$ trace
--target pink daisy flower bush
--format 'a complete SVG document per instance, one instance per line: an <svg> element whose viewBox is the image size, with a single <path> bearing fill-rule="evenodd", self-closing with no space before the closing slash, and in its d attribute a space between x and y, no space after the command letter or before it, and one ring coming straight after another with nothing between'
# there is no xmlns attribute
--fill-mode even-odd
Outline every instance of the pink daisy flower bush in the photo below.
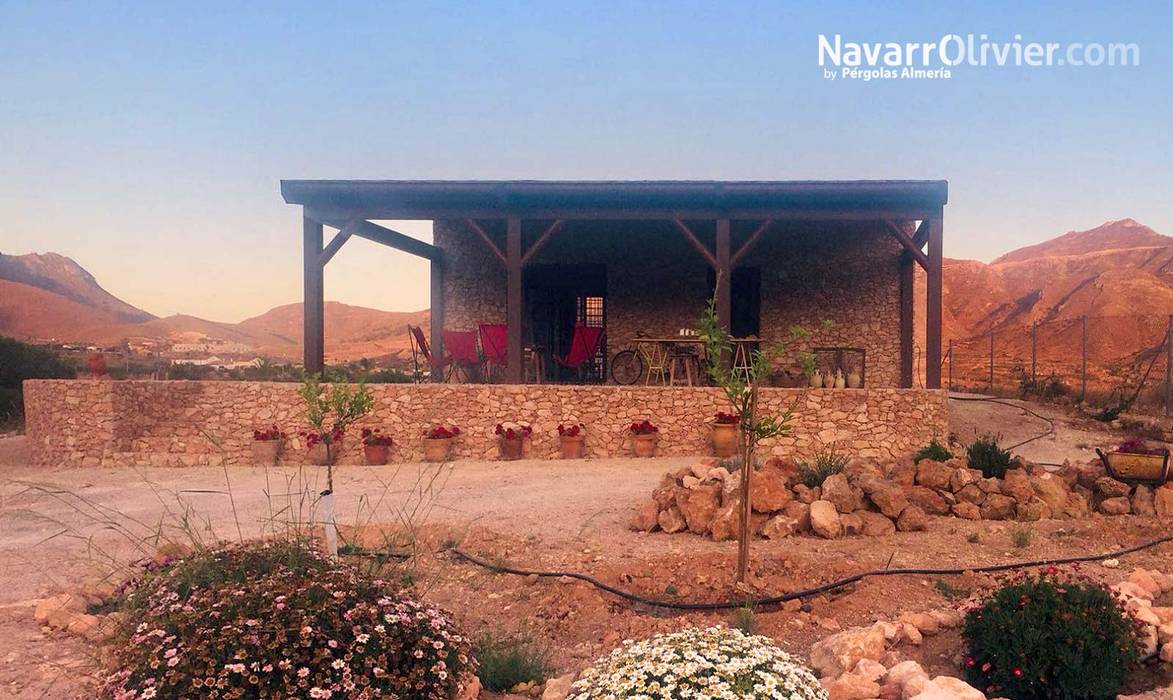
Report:
<svg viewBox="0 0 1173 700"><path fill-rule="evenodd" d="M307 546L288 542L252 543L194 555L140 581L124 600L126 642L116 650L117 669L107 680L103 696L120 700L159 698L394 698L398 700L449 700L459 689L460 680L475 669L468 640L456 630L448 614L345 564L331 561Z"/></svg>
<svg viewBox="0 0 1173 700"><path fill-rule="evenodd" d="M588 669L573 686L567 700L612 700L616 698L668 699L687 698L718 698L730 700L827 700L828 695L810 670L776 646L770 638L747 635L738 630L715 627L706 629L693 628L640 641L628 641Z"/></svg>

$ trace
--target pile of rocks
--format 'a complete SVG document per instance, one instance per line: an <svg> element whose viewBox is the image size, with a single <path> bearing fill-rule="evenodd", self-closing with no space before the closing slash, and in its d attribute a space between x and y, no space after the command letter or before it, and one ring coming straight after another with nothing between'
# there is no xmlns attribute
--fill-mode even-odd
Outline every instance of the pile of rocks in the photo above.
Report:
<svg viewBox="0 0 1173 700"><path fill-rule="evenodd" d="M842 473L831 475L814 488L800 482L798 465L791 459L771 458L754 473L752 488L753 533L772 539L807 532L827 538L861 534L874 536L925 529L929 515L951 516L972 520L1031 520L1087 517L1091 512L1173 517L1173 483L1157 488L1130 485L1108 476L1100 462L1065 466L1054 473L1020 459L1002 478L988 478L961 459L884 462L860 459L849 462ZM731 472L712 457L665 475L649 499L640 504L629 526L635 531L689 532L722 540L734 538L738 523L740 471Z"/></svg>
<svg viewBox="0 0 1173 700"><path fill-rule="evenodd" d="M1136 569L1125 580L1112 586L1112 590L1123 603L1125 610L1141 625L1142 655L1147 656L1159 655L1160 661L1173 664L1173 607L1155 606L1153 601L1173 590L1173 577L1154 570Z"/></svg>

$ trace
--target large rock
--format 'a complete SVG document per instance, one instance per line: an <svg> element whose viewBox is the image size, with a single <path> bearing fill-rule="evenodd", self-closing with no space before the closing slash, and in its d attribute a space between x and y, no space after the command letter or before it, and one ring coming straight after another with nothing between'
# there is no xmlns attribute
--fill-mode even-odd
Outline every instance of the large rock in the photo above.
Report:
<svg viewBox="0 0 1173 700"><path fill-rule="evenodd" d="M916 505L909 505L901 514L896 522L896 528L900 531L904 532L915 531L922 531L927 528L928 520L925 511Z"/></svg>
<svg viewBox="0 0 1173 700"><path fill-rule="evenodd" d="M849 536L854 536L862 534L863 530L864 522L858 513L840 514L840 520L843 530L844 535Z"/></svg>
<svg viewBox="0 0 1173 700"><path fill-rule="evenodd" d="M970 469L963 466L955 470L951 476L949 486L950 490L956 493L967 486L973 484L982 478L982 473L978 470Z"/></svg>
<svg viewBox="0 0 1173 700"><path fill-rule="evenodd" d="M762 528L761 533L766 539L780 539L788 537L794 534L797 530L796 521L788 516L782 514L773 517L768 520Z"/></svg>
<svg viewBox="0 0 1173 700"><path fill-rule="evenodd" d="M917 464L916 483L931 489L948 489L954 470L953 468L944 463L926 459Z"/></svg>
<svg viewBox="0 0 1173 700"><path fill-rule="evenodd" d="M691 488L681 488L676 491L676 506L684 517L690 531L694 534L703 534L709 531L713 519L721 502L721 485L717 483L711 483L698 485Z"/></svg>
<svg viewBox="0 0 1173 700"><path fill-rule="evenodd" d="M1029 476L1023 469L1009 469L1002 480L1001 489L1002 494L1012 497L1019 503L1027 503L1035 494L1034 489Z"/></svg>
<svg viewBox="0 0 1173 700"><path fill-rule="evenodd" d="M886 536L892 534L897 530L892 520L880 513L869 511L860 511L855 514L862 520L862 534L866 536Z"/></svg>
<svg viewBox="0 0 1173 700"><path fill-rule="evenodd" d="M778 474L788 481L792 481L798 472L798 464L793 458L787 457L771 457L762 465L762 471L770 471Z"/></svg>
<svg viewBox="0 0 1173 700"><path fill-rule="evenodd" d="M575 674L571 673L564 676L554 678L547 680L541 696L541 700L564 700L569 694L575 678Z"/></svg>
<svg viewBox="0 0 1173 700"><path fill-rule="evenodd" d="M1053 514L1048 504L1038 497L1034 497L1025 503L1021 502L1017 503L1017 520L1025 522L1031 522L1051 518Z"/></svg>
<svg viewBox="0 0 1173 700"><path fill-rule="evenodd" d="M1131 497L1131 507L1134 514L1142 516L1152 516L1156 515L1154 491L1146 485L1138 485L1133 493Z"/></svg>
<svg viewBox="0 0 1173 700"><path fill-rule="evenodd" d="M1094 490L1098 480L1106 475L1106 469L1100 460L1096 459L1081 465L1075 465L1074 468L1077 474L1077 483L1086 488Z"/></svg>
<svg viewBox="0 0 1173 700"><path fill-rule="evenodd" d="M1063 512L1064 517L1076 519L1086 517L1089 513L1089 507L1087 499L1079 493L1071 492L1068 496Z"/></svg>
<svg viewBox="0 0 1173 700"><path fill-rule="evenodd" d="M819 681L827 692L828 700L869 700L877 697L881 688L875 681L864 676L852 673L847 673L833 679L823 679Z"/></svg>
<svg viewBox="0 0 1173 700"><path fill-rule="evenodd" d="M659 512L658 517L658 523L662 531L670 534L680 532L687 528L687 523L676 506L672 506Z"/></svg>
<svg viewBox="0 0 1173 700"><path fill-rule="evenodd" d="M1154 495L1154 505L1156 516L1163 518L1173 518L1173 485L1166 484L1155 490Z"/></svg>
<svg viewBox="0 0 1173 700"><path fill-rule="evenodd" d="M629 528L634 531L653 532L658 526L658 516L659 510L656 500L649 499L638 506L634 515L629 524Z"/></svg>
<svg viewBox="0 0 1173 700"><path fill-rule="evenodd" d="M1124 496L1118 496L1116 497L1106 498L1100 502L1098 509L1101 513L1108 515L1121 515L1131 513L1131 504L1128 498Z"/></svg>
<svg viewBox="0 0 1173 700"><path fill-rule="evenodd" d="M872 480L865 483L863 487L869 498L884 515L890 518L898 517L908 504L908 499L903 489L896 483L884 480Z"/></svg>
<svg viewBox="0 0 1173 700"><path fill-rule="evenodd" d="M1099 477L1095 482L1095 491L1105 498L1111 498L1128 496L1131 490L1128 484L1108 476Z"/></svg>
<svg viewBox="0 0 1173 700"><path fill-rule="evenodd" d="M977 483L980 489L987 494L993 493L1000 494L1002 493L1002 481L993 477L979 479Z"/></svg>
<svg viewBox="0 0 1173 700"><path fill-rule="evenodd" d="M795 494L797 499L801 502L808 505L821 498L821 487L809 487L804 484L795 484L792 489Z"/></svg>
<svg viewBox="0 0 1173 700"><path fill-rule="evenodd" d="M988 494L986 499L980 508L982 518L989 520L1006 520L1015 517L1016 505L1015 499L1008 495L996 494Z"/></svg>
<svg viewBox="0 0 1173 700"><path fill-rule="evenodd" d="M842 536L842 524L838 513L833 504L825 500L820 500L810 504L810 512L811 528L816 535L828 539L834 539Z"/></svg>
<svg viewBox="0 0 1173 700"><path fill-rule="evenodd" d="M985 500L988 494L976 483L971 483L956 492L956 496L959 501L967 502L974 505L981 505Z"/></svg>
<svg viewBox="0 0 1173 700"><path fill-rule="evenodd" d="M814 644L810 652L810 665L820 677L835 678L854 668L861 659L880 660L885 652L886 642L883 630L875 626L863 628L853 628L837 633Z"/></svg>
<svg viewBox="0 0 1173 700"><path fill-rule="evenodd" d="M783 510L782 513L792 519L795 523L796 532L806 532L811 529L810 512L810 505L797 501L790 501Z"/></svg>
<svg viewBox="0 0 1173 700"><path fill-rule="evenodd" d="M899 699L903 698L905 689L910 686L920 687L929 680L928 674L915 660L905 660L891 667L883 679L882 693L881 697Z"/></svg>
<svg viewBox="0 0 1173 700"><path fill-rule="evenodd" d="M822 500L829 501L835 505L837 511L842 514L853 513L862 507L863 491L852 485L845 474L834 474L826 478L822 485Z"/></svg>
<svg viewBox="0 0 1173 700"><path fill-rule="evenodd" d="M740 520L740 501L732 499L719 508L710 525L710 536L715 541L725 541L735 538L738 531Z"/></svg>
<svg viewBox="0 0 1173 700"><path fill-rule="evenodd" d="M658 510L664 510L675 505L675 493L677 486L674 478L669 473L666 477L670 483L661 486L653 491L652 498L657 504Z"/></svg>
<svg viewBox="0 0 1173 700"><path fill-rule="evenodd" d="M907 489L906 494L907 499L911 504L919 507L926 512L935 515L945 515L949 513L950 509L949 504L941 494L928 487L920 486L915 486Z"/></svg>
<svg viewBox="0 0 1173 700"><path fill-rule="evenodd" d="M985 694L960 679L947 676L937 676L923 685L918 693L911 696L911 700L986 700Z"/></svg>
<svg viewBox="0 0 1173 700"><path fill-rule="evenodd" d="M1059 477L1048 473L1030 478L1035 495L1045 503L1053 514L1061 515L1066 507L1068 492L1067 487Z"/></svg>
<svg viewBox="0 0 1173 700"><path fill-rule="evenodd" d="M911 459L902 460L896 464L888 475L888 478L895 483L904 486L912 486L915 482L918 469L916 465L912 463Z"/></svg>
<svg viewBox="0 0 1173 700"><path fill-rule="evenodd" d="M982 517L980 507L973 503L965 501L960 501L951 507L953 515L960 518L970 520L980 520Z"/></svg>
<svg viewBox="0 0 1173 700"><path fill-rule="evenodd" d="M788 476L778 469L768 469L764 468L755 472L750 483L751 493L750 499L753 510L760 513L771 513L781 510L793 497L788 481Z"/></svg>

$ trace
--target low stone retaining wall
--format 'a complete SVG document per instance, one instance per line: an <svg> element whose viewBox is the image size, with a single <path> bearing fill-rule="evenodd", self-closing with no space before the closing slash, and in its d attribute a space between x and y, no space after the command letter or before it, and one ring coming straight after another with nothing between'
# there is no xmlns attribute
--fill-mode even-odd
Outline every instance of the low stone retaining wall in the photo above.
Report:
<svg viewBox="0 0 1173 700"><path fill-rule="evenodd" d="M283 464L301 464L306 452L296 434L306 426L297 383L188 381L30 380L24 383L26 425L34 461L42 465L99 466L143 465L170 466L251 463L251 431L275 424L291 436L280 458ZM648 418L660 428L658 455L698 455L710 453L710 420L717 410L728 408L715 388L540 385L371 385L376 408L347 439L341 463L363 463L357 432L363 426L378 427L395 439L391 461L416 461L422 457L421 433L432 423L446 420L462 428L452 456L457 459L495 459L496 451L495 424L505 421L528 421L535 429L524 453L531 458L554 458L558 455L557 424L582 421L587 427L586 453L593 457L628 456L631 442L626 428L633 420ZM921 448L930 438L947 434L947 400L945 392L909 389L769 389L764 389L759 401L764 412L779 413L794 405L793 434L763 443L765 452L802 458L833 444L841 451L864 457L895 457Z"/></svg>

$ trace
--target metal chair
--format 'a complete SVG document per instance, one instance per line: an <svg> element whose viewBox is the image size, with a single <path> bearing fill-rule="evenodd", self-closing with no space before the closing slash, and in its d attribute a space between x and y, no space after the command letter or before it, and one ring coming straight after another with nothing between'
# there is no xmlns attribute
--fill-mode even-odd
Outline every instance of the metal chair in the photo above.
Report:
<svg viewBox="0 0 1173 700"><path fill-rule="evenodd" d="M421 365L421 359L428 368L430 376L437 372L442 372L446 363L433 357L428 341L421 327L408 324L409 340L413 361L413 379L415 383L421 383L425 380Z"/></svg>
<svg viewBox="0 0 1173 700"><path fill-rule="evenodd" d="M598 353L606 333L603 328L586 326L576 322L572 336L570 349L564 357L553 356L555 361L562 366L576 371L581 381L583 373L583 367L589 362L593 361Z"/></svg>
<svg viewBox="0 0 1173 700"><path fill-rule="evenodd" d="M497 374L497 370L505 368L507 361L506 357L507 339L507 326L503 324L483 324L478 324L478 331L482 350L485 357L487 368L486 374L491 377Z"/></svg>
<svg viewBox="0 0 1173 700"><path fill-rule="evenodd" d="M459 372L463 373L465 382L472 381L476 374L477 367L481 361L477 348L477 333L473 330L465 330L457 331L444 329L442 333L443 337L445 354L444 363L451 366L445 380L448 381Z"/></svg>

